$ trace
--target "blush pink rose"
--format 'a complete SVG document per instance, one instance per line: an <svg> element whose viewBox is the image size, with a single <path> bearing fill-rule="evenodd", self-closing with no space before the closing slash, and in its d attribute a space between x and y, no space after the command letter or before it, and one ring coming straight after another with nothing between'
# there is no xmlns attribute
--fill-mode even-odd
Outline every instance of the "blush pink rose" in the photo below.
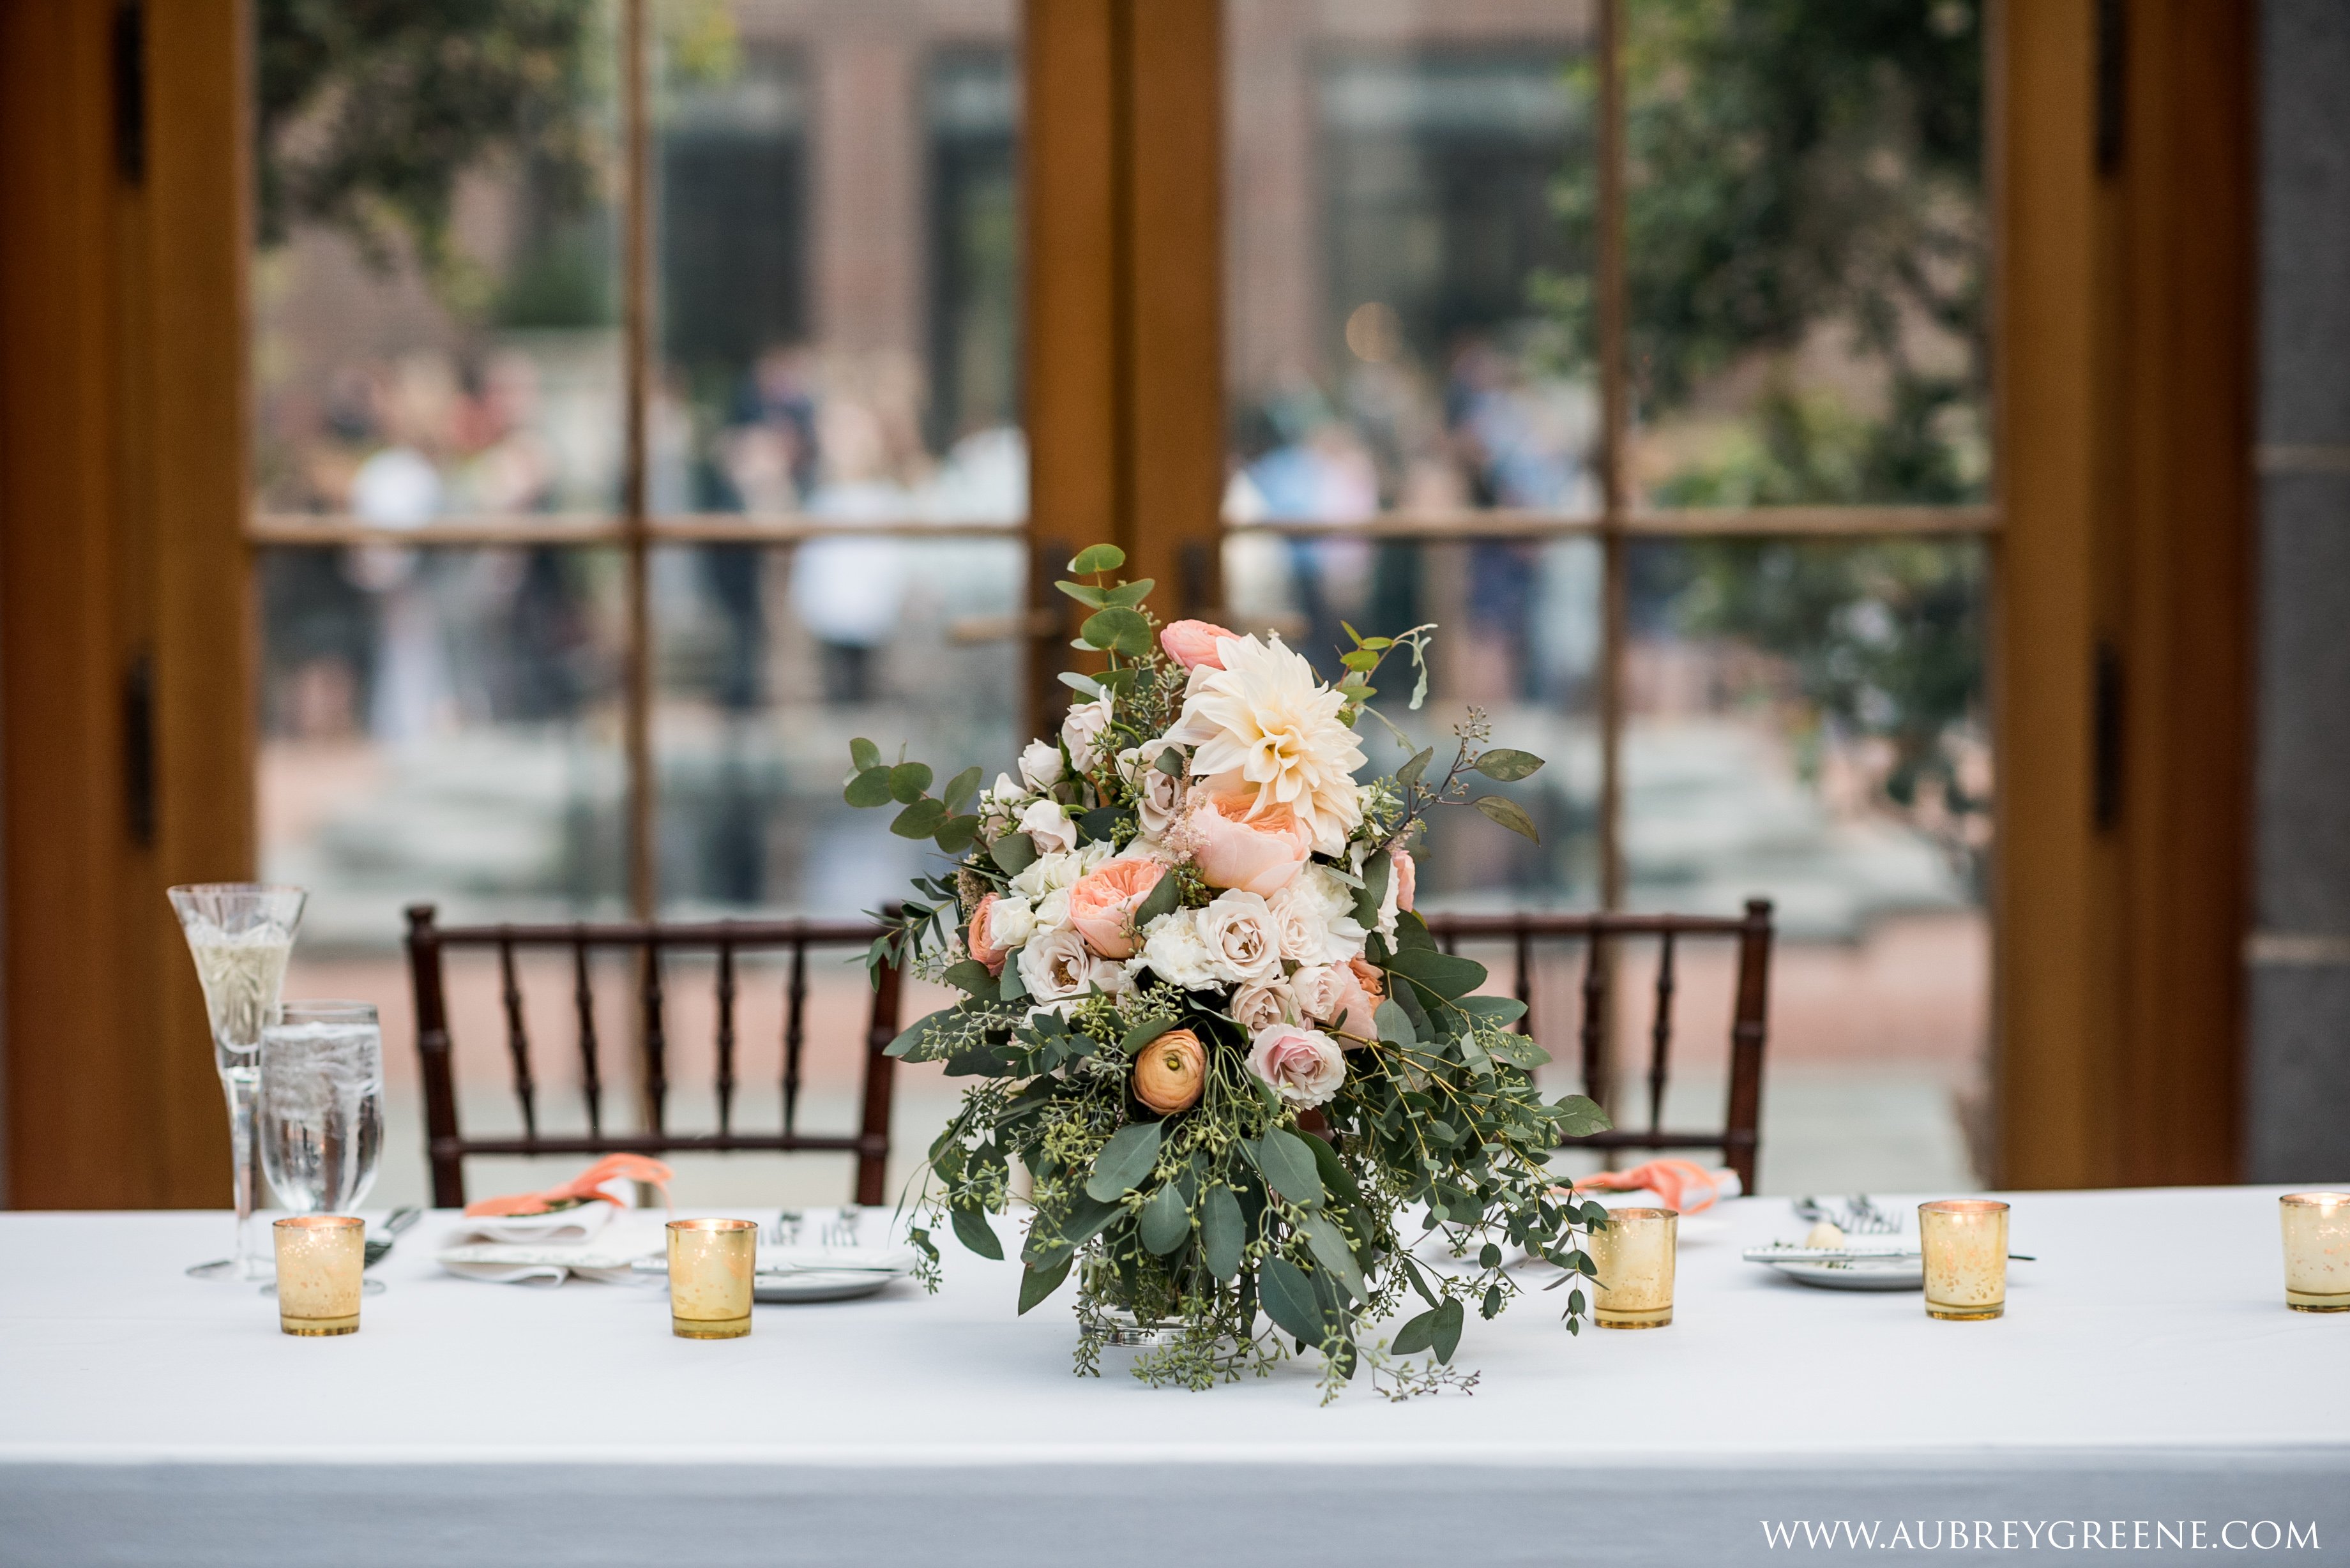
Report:
<svg viewBox="0 0 2350 1568"><path fill-rule="evenodd" d="M1077 880L1069 889L1068 919L1097 955L1111 959L1128 959L1136 950L1135 913L1167 873L1167 867L1156 860L1138 859L1110 861Z"/></svg>
<svg viewBox="0 0 2350 1568"><path fill-rule="evenodd" d="M1169 656L1187 670L1203 667L1221 670L1222 666L1217 649L1218 639L1235 639L1236 634L1220 626L1194 619L1183 619L1168 625L1161 630L1161 646Z"/></svg>
<svg viewBox="0 0 2350 1568"><path fill-rule="evenodd" d="M1292 1106L1311 1106L1322 1105L1336 1096L1346 1076L1344 1054L1337 1043L1321 1032L1282 1023L1256 1032L1248 1059L1250 1069Z"/></svg>
<svg viewBox="0 0 2350 1568"><path fill-rule="evenodd" d="M1395 880L1397 908L1404 912L1413 910L1416 888L1416 866L1413 857L1407 851L1397 849L1391 855L1391 875Z"/></svg>
<svg viewBox="0 0 2350 1568"><path fill-rule="evenodd" d="M1211 795L1191 811L1185 823L1191 857L1210 887L1244 891L1268 897L1291 883L1308 860L1312 843L1286 805L1275 805L1250 818L1256 798L1248 793Z"/></svg>
<svg viewBox="0 0 2350 1568"><path fill-rule="evenodd" d="M991 974L1001 976L1009 950L992 941L990 919L999 896L992 892L984 895L972 915L968 925L967 944L971 957L986 967Z"/></svg>
<svg viewBox="0 0 2350 1568"><path fill-rule="evenodd" d="M1349 1037L1347 1047L1378 1038L1374 1015L1377 1003L1353 968L1347 964L1302 967L1293 977L1292 982L1302 1013L1309 1022L1331 1028Z"/></svg>

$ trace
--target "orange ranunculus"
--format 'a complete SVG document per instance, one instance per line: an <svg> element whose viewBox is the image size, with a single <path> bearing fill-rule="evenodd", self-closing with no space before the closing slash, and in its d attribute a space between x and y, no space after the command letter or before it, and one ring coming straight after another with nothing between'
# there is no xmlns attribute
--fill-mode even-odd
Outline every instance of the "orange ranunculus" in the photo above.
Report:
<svg viewBox="0 0 2350 1568"><path fill-rule="evenodd" d="M1200 1100L1204 1084L1204 1050L1193 1031L1175 1030L1157 1038L1137 1054L1132 1082L1136 1097L1148 1108L1165 1116L1189 1108Z"/></svg>
<svg viewBox="0 0 2350 1568"><path fill-rule="evenodd" d="M1245 792L1209 795L1187 818L1192 859L1209 886L1270 896L1292 881L1309 858L1312 844L1287 805L1270 805L1258 811L1258 796Z"/></svg>
<svg viewBox="0 0 2350 1568"><path fill-rule="evenodd" d="M1168 655L1187 670L1203 666L1212 669L1222 669L1217 648L1218 639L1234 639L1236 634L1220 626L1194 619L1182 619L1165 626L1160 635L1161 646Z"/></svg>
<svg viewBox="0 0 2350 1568"><path fill-rule="evenodd" d="M990 918L999 897L991 891L982 898L968 922L967 947L971 957L986 967L991 974L1001 976L1009 950L994 943L990 927Z"/></svg>
<svg viewBox="0 0 2350 1568"><path fill-rule="evenodd" d="M1409 851L1398 849L1392 853L1390 874L1394 880L1396 892L1396 904L1399 910L1408 912L1413 910L1416 889L1416 863Z"/></svg>
<svg viewBox="0 0 2350 1568"><path fill-rule="evenodd" d="M1108 861L1076 882L1069 890L1068 919L1094 952L1103 957L1122 960L1132 956L1138 947L1134 914L1167 873L1168 867L1155 860L1138 858Z"/></svg>

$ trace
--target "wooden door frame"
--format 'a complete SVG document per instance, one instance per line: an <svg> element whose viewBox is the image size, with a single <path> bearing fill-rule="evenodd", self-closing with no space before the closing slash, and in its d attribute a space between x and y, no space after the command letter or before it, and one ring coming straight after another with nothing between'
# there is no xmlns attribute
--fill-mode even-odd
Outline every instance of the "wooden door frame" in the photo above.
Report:
<svg viewBox="0 0 2350 1568"><path fill-rule="evenodd" d="M21 1207L224 1206L228 1138L200 994L162 890L173 882L250 877L255 867L251 634L243 523L246 499L247 21L240 0L180 0L130 8L109 0L28 0L0 11L0 681L5 681L7 1201Z"/></svg>
<svg viewBox="0 0 2350 1568"><path fill-rule="evenodd" d="M1997 1179L2009 1187L2069 1187L2236 1180L2240 1168L2243 1018L2242 945L2249 924L2252 490L2253 45L2250 8L2156 0L2103 8L2093 0L2033 0L2004 5L1993 58L2002 100L1994 118L2000 286L1998 452L2004 523L1997 550L1997 751L2001 768L1995 908Z"/></svg>

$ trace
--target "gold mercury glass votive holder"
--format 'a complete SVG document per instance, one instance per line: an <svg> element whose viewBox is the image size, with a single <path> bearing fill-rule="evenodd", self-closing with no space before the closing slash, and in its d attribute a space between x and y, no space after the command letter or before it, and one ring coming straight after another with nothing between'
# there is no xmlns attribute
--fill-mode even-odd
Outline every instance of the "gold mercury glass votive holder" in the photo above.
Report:
<svg viewBox="0 0 2350 1568"><path fill-rule="evenodd" d="M303 1215L277 1219L273 1224L276 1289L282 1333L300 1336L345 1335L358 1332L363 1281L365 1221L354 1216Z"/></svg>
<svg viewBox="0 0 2350 1568"><path fill-rule="evenodd" d="M2285 1271L2285 1303L2293 1310L2314 1313L2350 1312L2350 1192L2324 1191L2284 1195L2280 1201Z"/></svg>
<svg viewBox="0 0 2350 1568"><path fill-rule="evenodd" d="M1949 1199L1918 1205L1926 1312L1933 1318L1955 1321L1994 1319L2003 1315L2010 1205L1990 1199Z"/></svg>
<svg viewBox="0 0 2350 1568"><path fill-rule="evenodd" d="M668 1266L674 1334L686 1338L718 1339L743 1336L750 1333L757 1223L737 1219L692 1219L668 1222Z"/></svg>
<svg viewBox="0 0 2350 1568"><path fill-rule="evenodd" d="M1605 1225L1593 1230L1589 1249L1598 1272L1594 1304L1594 1320L1600 1328L1642 1329L1666 1326L1672 1322L1678 1213L1668 1208L1627 1208L1610 1210Z"/></svg>

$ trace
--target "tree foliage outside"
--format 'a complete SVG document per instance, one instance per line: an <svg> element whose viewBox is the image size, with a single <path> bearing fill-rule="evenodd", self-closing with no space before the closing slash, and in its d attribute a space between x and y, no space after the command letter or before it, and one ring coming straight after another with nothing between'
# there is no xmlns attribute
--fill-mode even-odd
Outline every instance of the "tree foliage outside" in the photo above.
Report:
<svg viewBox="0 0 2350 1568"><path fill-rule="evenodd" d="M1627 323L1636 415L1652 431L1679 421L1709 423L1647 487L1652 505L1966 504L1985 495L1987 230L1982 208L1983 42L1977 0L1636 0L1627 7ZM1640 551L1634 574L1635 621L1649 631L1747 645L1774 658L1776 696L1808 709L1810 730L1877 743L1882 800L1929 825L1971 873L1989 804L1980 776L1983 559L1979 545L1923 540L1827 542L1701 541ZM1588 234L1597 221L1595 168L1565 174L1555 195L1560 221ZM1543 295L1586 349L1593 340L1589 289L1552 278ZM1794 356L1825 338L1841 348L1844 374L1798 380ZM1730 378L1746 389L1732 418L1720 413Z"/></svg>

